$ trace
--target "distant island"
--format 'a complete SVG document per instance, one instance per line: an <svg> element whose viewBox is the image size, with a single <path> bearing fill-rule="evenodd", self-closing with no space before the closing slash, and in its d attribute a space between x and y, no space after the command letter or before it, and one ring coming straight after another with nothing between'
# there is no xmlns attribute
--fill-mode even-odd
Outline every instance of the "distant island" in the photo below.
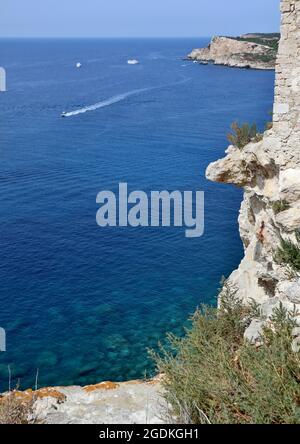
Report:
<svg viewBox="0 0 300 444"><path fill-rule="evenodd" d="M254 33L252 34L245 34L238 37L231 37L221 36L213 37L207 48L194 49L187 57L188 60L192 60L204 64L212 63L218 65L223 65L231 67L246 68L269 70L275 69L276 58L278 50L278 46L280 38L280 33L274 33L267 34L259 33Z"/></svg>

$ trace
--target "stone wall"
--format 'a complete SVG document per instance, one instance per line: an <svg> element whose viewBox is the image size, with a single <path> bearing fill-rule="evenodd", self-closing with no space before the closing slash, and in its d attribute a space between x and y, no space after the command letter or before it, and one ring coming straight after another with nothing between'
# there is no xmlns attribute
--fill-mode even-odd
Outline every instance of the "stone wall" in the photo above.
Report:
<svg viewBox="0 0 300 444"><path fill-rule="evenodd" d="M281 0L282 21L281 26L281 38L276 68L276 79L274 109L274 135L280 139L282 149L290 151L290 155L286 160L289 162L292 158L292 162L300 163L300 150L295 148L299 148L300 130L300 0Z"/></svg>

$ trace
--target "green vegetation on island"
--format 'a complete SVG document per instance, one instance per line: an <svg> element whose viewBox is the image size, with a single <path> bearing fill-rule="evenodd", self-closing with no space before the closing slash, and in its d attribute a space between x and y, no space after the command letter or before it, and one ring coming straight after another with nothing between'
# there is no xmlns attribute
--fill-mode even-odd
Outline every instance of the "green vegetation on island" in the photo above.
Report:
<svg viewBox="0 0 300 444"><path fill-rule="evenodd" d="M277 56L280 38L280 33L274 33L264 34L262 33L255 33L251 34L246 34L239 36L214 36L209 45L205 48L195 49L186 57L191 60L206 64L211 63L233 67L241 68L264 69L275 69L276 60Z"/></svg>
<svg viewBox="0 0 300 444"><path fill-rule="evenodd" d="M262 45L267 46L277 52L278 50L279 43L280 39L280 33L255 33L251 34L246 34L239 37L235 37L234 39L240 41L244 41L252 43L254 43Z"/></svg>

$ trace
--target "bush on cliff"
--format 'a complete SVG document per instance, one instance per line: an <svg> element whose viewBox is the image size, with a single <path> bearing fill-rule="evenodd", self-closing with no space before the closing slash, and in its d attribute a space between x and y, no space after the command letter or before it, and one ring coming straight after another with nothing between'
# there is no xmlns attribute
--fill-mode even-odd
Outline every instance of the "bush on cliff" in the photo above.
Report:
<svg viewBox="0 0 300 444"><path fill-rule="evenodd" d="M295 232L297 243L295 243L288 239L286 240L282 238L281 241L281 246L278 248L274 258L277 263L291 267L292 271L299 272L300 270L300 229Z"/></svg>
<svg viewBox="0 0 300 444"><path fill-rule="evenodd" d="M251 126L247 123L245 123L241 126L239 126L238 122L233 122L231 126L232 132L228 134L228 139L231 144L239 148L239 149L243 149L245 146L251 142L258 142L262 140L263 136L262 134L258 133L256 123Z"/></svg>
<svg viewBox="0 0 300 444"><path fill-rule="evenodd" d="M275 214L278 214L289 209L290 207L289 203L285 200L279 200L272 203L272 208Z"/></svg>
<svg viewBox="0 0 300 444"><path fill-rule="evenodd" d="M227 290L220 309L209 308L205 307L195 313L192 319L192 328L187 330L185 338L168 337L173 350L162 348L160 353L155 355L158 370L164 374L165 397L171 407L170 415L177 417L179 423L190 423L201 424L210 423L221 424L226 423L241 424L267 424L300 423L300 355L291 351L293 322L292 315L281 308L275 312L272 321L272 328L265 328L262 335L262 344L258 347L244 340L243 333L253 314L253 309L245 306L237 300L232 292Z"/></svg>

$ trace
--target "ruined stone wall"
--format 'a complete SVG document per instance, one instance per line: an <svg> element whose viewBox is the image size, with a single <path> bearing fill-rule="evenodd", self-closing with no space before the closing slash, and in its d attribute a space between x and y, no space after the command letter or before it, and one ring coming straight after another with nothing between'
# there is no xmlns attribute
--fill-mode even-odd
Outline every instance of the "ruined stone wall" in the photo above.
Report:
<svg viewBox="0 0 300 444"><path fill-rule="evenodd" d="M287 122L286 128L290 130L294 129L299 121L299 113L300 99L299 95L300 87L299 83L300 69L300 1L283 0L281 4L282 15L281 32L281 39L280 43L276 69L275 101L274 106L274 128L279 135L285 136L285 131L282 131L285 126L281 123Z"/></svg>
<svg viewBox="0 0 300 444"><path fill-rule="evenodd" d="M290 156L284 160L300 163L300 150L295 149L299 148L300 130L300 0L281 0L281 38L276 67L275 99L274 104L274 134L279 137L283 148L290 151Z"/></svg>

